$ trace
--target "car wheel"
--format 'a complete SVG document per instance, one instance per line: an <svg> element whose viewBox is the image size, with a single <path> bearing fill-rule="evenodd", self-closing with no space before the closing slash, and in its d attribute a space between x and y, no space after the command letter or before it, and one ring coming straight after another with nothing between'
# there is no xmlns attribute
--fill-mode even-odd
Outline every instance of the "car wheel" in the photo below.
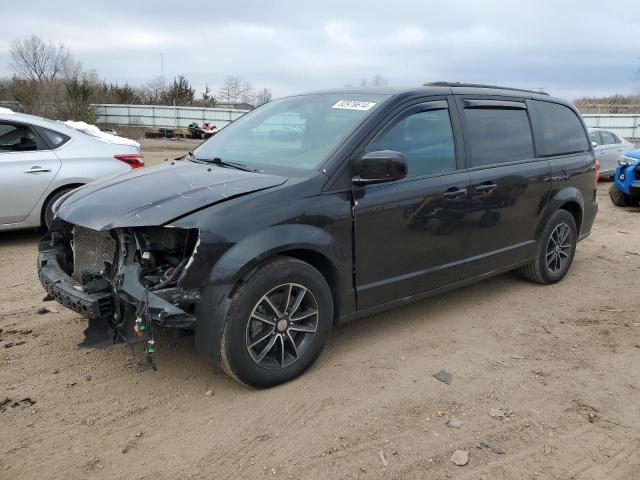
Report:
<svg viewBox="0 0 640 480"><path fill-rule="evenodd" d="M54 217L53 208L54 203L60 198L70 192L74 188L67 188L69 189L64 189L57 192L49 198L45 204L43 211L43 215L44 227L49 228L52 221Z"/></svg>
<svg viewBox="0 0 640 480"><path fill-rule="evenodd" d="M551 216L540 237L537 247L535 260L521 269L522 274L529 280L542 284L551 284L559 281L565 276L571 265L575 252L577 237L577 230L575 220L572 214L565 210L559 210Z"/></svg>
<svg viewBox="0 0 640 480"><path fill-rule="evenodd" d="M238 381L249 386L264 388L287 382L304 372L317 358L330 335L333 321L333 301L331 292L323 276L312 266L299 260L288 257L279 257L261 266L238 287L231 300L220 342L220 363L225 372Z"/></svg>
<svg viewBox="0 0 640 480"><path fill-rule="evenodd" d="M630 204L628 196L615 185L615 183L610 186L609 193L610 198L612 202L615 206L627 206Z"/></svg>

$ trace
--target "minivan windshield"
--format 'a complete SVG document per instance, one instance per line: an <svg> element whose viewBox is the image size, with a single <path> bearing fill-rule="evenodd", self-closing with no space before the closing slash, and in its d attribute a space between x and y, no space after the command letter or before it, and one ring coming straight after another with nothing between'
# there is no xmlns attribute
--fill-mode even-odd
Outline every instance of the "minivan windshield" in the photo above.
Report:
<svg viewBox="0 0 640 480"><path fill-rule="evenodd" d="M227 126L194 150L191 157L196 161L214 162L221 166L239 165L246 168L263 172L291 175L302 175L319 167L334 148L357 126L390 96L380 94L311 94L274 100L246 114Z"/></svg>

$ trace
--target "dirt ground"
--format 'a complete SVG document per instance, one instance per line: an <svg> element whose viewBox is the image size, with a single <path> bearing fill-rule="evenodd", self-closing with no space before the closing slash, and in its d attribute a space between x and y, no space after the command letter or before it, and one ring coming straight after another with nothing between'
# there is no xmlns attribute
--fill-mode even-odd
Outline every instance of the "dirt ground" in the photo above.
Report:
<svg viewBox="0 0 640 480"><path fill-rule="evenodd" d="M0 479L146 478L155 480L184 478L205 479L247 478L302 479L640 479L640 301L636 288L640 283L640 209L614 208L607 197L608 182L599 187L600 212L591 236L580 244L568 277L557 286L532 285L513 272L442 296L379 314L336 328L323 354L307 374L292 382L263 392L242 387L212 366L195 351L192 337L160 336L155 371L137 372L136 365L142 354L123 345L101 350L80 350L86 320L53 302L44 303L35 268L37 233L29 231L0 233L0 406ZM165 158L164 146L144 145L148 164ZM459 467L449 460L456 449L470 452L467 465ZM452 374L451 384L440 382L432 376L443 369ZM464 423L457 428L446 425L453 418ZM177 148L167 148L169 158L180 155Z"/></svg>

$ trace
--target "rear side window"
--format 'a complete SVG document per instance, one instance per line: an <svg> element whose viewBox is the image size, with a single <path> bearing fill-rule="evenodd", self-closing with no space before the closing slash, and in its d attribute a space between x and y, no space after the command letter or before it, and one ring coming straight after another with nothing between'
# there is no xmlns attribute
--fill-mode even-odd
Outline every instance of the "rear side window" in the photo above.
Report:
<svg viewBox="0 0 640 480"><path fill-rule="evenodd" d="M615 136L609 132L603 131L601 131L602 144L609 145L618 143Z"/></svg>
<svg viewBox="0 0 640 480"><path fill-rule="evenodd" d="M533 141L527 111L523 109L489 108L465 108L464 112L467 129L467 135L471 151L471 163L473 167L498 164L530 159L534 157Z"/></svg>
<svg viewBox="0 0 640 480"><path fill-rule="evenodd" d="M59 147L68 141L70 137L61 133L45 128L41 128L42 133L44 134L50 146L54 149Z"/></svg>
<svg viewBox="0 0 640 480"><path fill-rule="evenodd" d="M581 121L573 110L564 105L549 102L539 101L535 101L536 108L540 118L541 134L544 152L544 155L549 156L583 152L589 150L589 142Z"/></svg>

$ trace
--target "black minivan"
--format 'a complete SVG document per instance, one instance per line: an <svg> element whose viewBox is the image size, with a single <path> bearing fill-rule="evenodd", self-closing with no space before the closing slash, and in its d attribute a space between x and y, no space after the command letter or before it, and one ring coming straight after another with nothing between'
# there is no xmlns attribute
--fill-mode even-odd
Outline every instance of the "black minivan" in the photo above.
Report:
<svg viewBox="0 0 640 480"><path fill-rule="evenodd" d="M589 235L597 211L596 190L598 168L585 125L573 105L537 92L489 86L442 82L411 89L340 89L277 99L244 115L182 158L86 185L63 198L55 206L56 218L39 246L38 275L49 296L89 318L83 346L105 346L121 341L144 343L148 357L155 351L154 334L160 326L195 330L196 346L234 378L247 385L266 387L288 381L305 371L321 353L334 324L472 283L509 270L520 269L526 278L546 285L562 280L571 265L577 242Z"/></svg>

